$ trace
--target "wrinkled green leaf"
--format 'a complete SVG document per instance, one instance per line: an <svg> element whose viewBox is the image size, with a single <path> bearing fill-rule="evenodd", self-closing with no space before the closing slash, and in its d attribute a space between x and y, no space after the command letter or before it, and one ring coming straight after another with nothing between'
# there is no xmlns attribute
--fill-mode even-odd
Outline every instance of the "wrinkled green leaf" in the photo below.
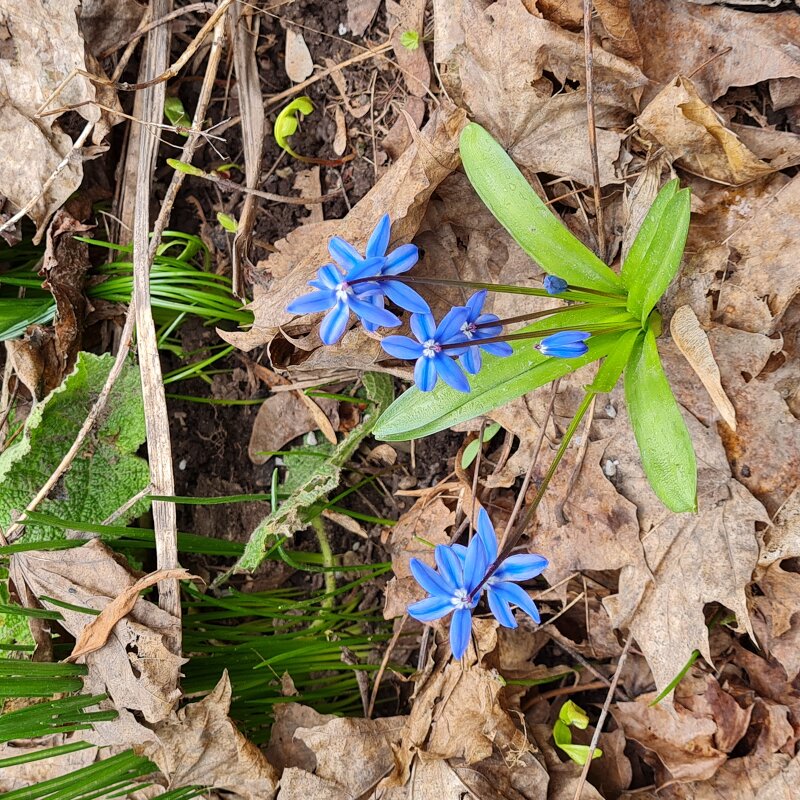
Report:
<svg viewBox="0 0 800 800"><path fill-rule="evenodd" d="M645 336L636 342L625 370L624 387L629 416L646 474L653 490L666 507L675 512L697 511L697 464L690 436L660 362L655 336L650 328Z"/></svg>
<svg viewBox="0 0 800 800"><path fill-rule="evenodd" d="M571 284L606 292L621 294L621 279L569 231L536 194L501 145L480 125L472 123L465 127L460 136L460 151L465 171L475 190L492 213L518 243L546 272L559 276Z"/></svg>
<svg viewBox="0 0 800 800"><path fill-rule="evenodd" d="M688 188L675 192L676 184L670 182L661 191L644 221L623 267L623 276L628 288L628 310L644 323L652 310L676 275L679 268L687 237L690 218L690 194Z"/></svg>
<svg viewBox="0 0 800 800"><path fill-rule="evenodd" d="M294 152L287 140L296 133L301 118L310 114L315 109L312 101L306 96L301 96L291 102L279 112L273 127L273 133L276 143L284 150L295 158L299 158L298 154Z"/></svg>
<svg viewBox="0 0 800 800"><path fill-rule="evenodd" d="M468 376L471 388L468 394L451 389L440 381L432 392L426 394L413 387L408 390L391 405L378 422L374 434L377 438L388 441L401 441L428 435L484 414L520 396L605 356L611 351L620 333L594 335L588 340L589 352L584 356L573 359L562 359L542 356L534 347L534 340L510 341L514 354L504 358L488 355L484 356L484 366L477 376ZM612 327L631 323L631 317L624 309L609 308L577 309L559 315L559 324L568 327L603 324ZM544 318L515 332L543 330L552 327L553 321Z"/></svg>
<svg viewBox="0 0 800 800"><path fill-rule="evenodd" d="M376 373L365 373L362 380L372 406L363 422L350 432L333 450L328 459L315 459L305 480L275 509L260 523L251 534L244 553L235 566L235 571L253 570L262 562L271 543L305 528L308 524L303 519L304 511L325 497L339 485L342 467L350 458L364 437L371 433L380 414L387 408L393 397L393 385L390 376Z"/></svg>

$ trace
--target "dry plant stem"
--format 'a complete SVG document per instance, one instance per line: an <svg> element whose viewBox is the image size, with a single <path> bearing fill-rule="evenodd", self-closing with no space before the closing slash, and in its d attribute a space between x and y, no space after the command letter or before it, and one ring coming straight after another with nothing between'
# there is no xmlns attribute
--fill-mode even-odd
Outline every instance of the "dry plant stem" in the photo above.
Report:
<svg viewBox="0 0 800 800"><path fill-rule="evenodd" d="M582 790L586 780L606 717L620 677L632 640L632 634L629 633L620 656L612 681L608 691L590 743L587 758L577 784L574 800L580 800Z"/></svg>
<svg viewBox="0 0 800 800"><path fill-rule="evenodd" d="M588 414L584 428L584 434L581 440L578 454L566 489L563 496L556 506L556 516L564 520L563 508L566 502L569 498L579 477L589 444L589 434L594 417L596 402L596 394L593 394Z"/></svg>
<svg viewBox="0 0 800 800"><path fill-rule="evenodd" d="M607 688L608 684L600 681L594 681L586 684L576 684L572 686L567 686L541 693L534 698L536 700L547 700L568 695L605 688Z"/></svg>
<svg viewBox="0 0 800 800"><path fill-rule="evenodd" d="M133 262L134 266L133 295L136 316L137 344L144 405L150 475L154 493L161 495L175 495L169 424L157 340L150 299L150 229L149 206L153 177L160 136L146 124L138 125L139 151L133 236ZM176 510L173 503L155 500L152 505L158 569L176 569L178 564ZM170 32L168 26L159 26L148 33L145 54L145 75L159 76L166 68L169 54ZM155 79L144 79L142 122L158 122L163 114L166 84ZM159 606L180 620L181 614L179 587L177 580L159 582ZM153 0L151 6L154 19L164 16L171 11L171 0ZM166 644L174 653L180 653L180 639L170 641Z"/></svg>
<svg viewBox="0 0 800 800"><path fill-rule="evenodd" d="M600 258L604 261L606 247L602 204L601 199L599 168L597 145L593 74L593 48L591 26L593 7L593 0L584 0L584 14L583 19L586 85L586 95L588 134L593 180L593 189L597 230L597 239Z"/></svg>
<svg viewBox="0 0 800 800"><path fill-rule="evenodd" d="M405 624L410 617L406 612L401 619L394 634L387 647L376 675L369 703L366 714L366 718L371 718L377 698L378 691L390 657L399 639Z"/></svg>
<svg viewBox="0 0 800 800"><path fill-rule="evenodd" d="M481 422L478 439L478 449L476 454L475 465L471 490L471 505L468 518L468 527L469 525L468 539L471 541L473 533L476 499L479 476L486 423L486 417Z"/></svg>

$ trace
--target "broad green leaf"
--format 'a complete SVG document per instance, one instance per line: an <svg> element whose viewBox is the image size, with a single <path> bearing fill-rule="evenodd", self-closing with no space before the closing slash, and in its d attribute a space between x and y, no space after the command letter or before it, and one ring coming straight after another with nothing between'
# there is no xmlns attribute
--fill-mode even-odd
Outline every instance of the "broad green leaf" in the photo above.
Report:
<svg viewBox="0 0 800 800"><path fill-rule="evenodd" d="M634 345L624 376L625 396L632 428L639 448L644 469L653 490L666 507L675 512L697 511L697 466L691 439L677 403L672 393L661 364L654 334L649 328L645 336Z"/></svg>
<svg viewBox="0 0 800 800"><path fill-rule="evenodd" d="M600 366L592 384L586 387L586 392L601 393L607 393L611 392L622 374L631 352L635 343L643 334L642 329L632 329L620 334L616 344Z"/></svg>
<svg viewBox="0 0 800 800"><path fill-rule="evenodd" d="M622 285L620 278L565 227L536 194L501 145L480 125L472 123L465 127L460 136L460 152L466 173L475 190L492 213L518 243L546 272L559 276L573 285L620 294Z"/></svg>
<svg viewBox="0 0 800 800"><path fill-rule="evenodd" d="M658 193L641 224L635 239L621 268L621 281L627 290L635 284L637 277L642 271L645 256L656 235L657 229L669 202L673 198L679 187L679 182L677 178L665 184Z"/></svg>
<svg viewBox="0 0 800 800"><path fill-rule="evenodd" d="M299 158L288 143L288 139L297 131L300 119L312 113L314 106L311 100L306 96L301 96L291 102L278 113L273 128L273 135L277 144L291 156Z"/></svg>
<svg viewBox="0 0 800 800"><path fill-rule="evenodd" d="M607 355L619 337L619 332L593 336L588 340L589 352L584 356L573 359L562 359L542 356L534 347L534 341L525 340L509 342L515 352L506 358L484 356L485 364L477 376L468 376L471 388L469 393L457 392L439 381L431 393L422 393L415 386L408 390L391 405L378 422L374 432L376 438L388 441L398 441L421 437L474 418ZM624 310L612 308L579 309L559 315L559 325L574 327L584 324L603 324L613 327L631 322L631 316ZM554 323L545 318L523 328L514 333L549 329Z"/></svg>
<svg viewBox="0 0 800 800"><path fill-rule="evenodd" d="M635 316L641 319L643 324L654 307L677 274L687 237L690 218L690 194L688 188L679 191L668 201L650 242L643 254L633 253L638 237L626 261L631 262L631 254L635 259L633 263L627 270L629 284L628 289L628 309Z"/></svg>
<svg viewBox="0 0 800 800"><path fill-rule="evenodd" d="M372 407L362 423L351 431L333 450L328 459L315 459L309 465L310 470L303 483L297 486L280 506L263 519L251 534L244 553L235 566L234 570L253 570L263 561L270 546L276 539L284 538L308 526L303 519L304 511L336 489L340 482L341 468L350 458L364 437L371 433L379 416L389 405L393 396L393 382L386 374L366 373L362 380Z"/></svg>

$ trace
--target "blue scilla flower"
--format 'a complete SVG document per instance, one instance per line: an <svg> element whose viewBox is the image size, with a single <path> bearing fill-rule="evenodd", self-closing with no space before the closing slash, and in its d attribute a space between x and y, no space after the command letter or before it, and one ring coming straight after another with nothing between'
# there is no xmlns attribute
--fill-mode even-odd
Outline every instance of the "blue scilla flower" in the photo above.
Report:
<svg viewBox="0 0 800 800"><path fill-rule="evenodd" d="M528 594L515 582L532 579L540 574L548 567L548 560L541 555L533 554L517 554L506 557L485 584L487 598L491 612L502 626L512 628L518 627L510 606L516 606L530 616L536 624L540 624L540 615L535 604ZM477 534L470 545L471 548L476 539L481 542L488 565L493 563L498 554L498 543L494 528L485 509L481 508L478 515L477 526ZM467 557L469 548L454 544L454 549L460 560L465 561Z"/></svg>
<svg viewBox="0 0 800 800"><path fill-rule="evenodd" d="M305 314L329 310L320 327L320 337L325 345L335 344L343 335L348 323L351 311L364 322L376 326L395 327L401 324L398 317L381 306L370 302L369 298L380 291L377 283L367 282L352 286L351 282L364 277L371 277L379 272L382 262L380 258L363 259L343 273L335 264L328 264L318 269L317 278L308 283L317 290L293 300L287 307L288 313ZM334 254L333 241L329 250Z"/></svg>
<svg viewBox="0 0 800 800"><path fill-rule="evenodd" d="M543 281L543 287L548 294L553 295L559 294L565 291L568 287L567 281L557 276L547 274Z"/></svg>
<svg viewBox="0 0 800 800"><path fill-rule="evenodd" d="M560 358L573 358L581 356L588 352L587 340L591 334L583 331L561 331L544 338L535 347L542 355Z"/></svg>
<svg viewBox="0 0 800 800"><path fill-rule="evenodd" d="M481 349L493 355L503 357L513 355L513 348L506 342L493 342L481 345L480 340L499 336L502 332L502 325L491 325L486 323L499 322L497 315L481 312L488 293L485 289L475 293L466 303L467 318L460 328L465 340L472 344L460 358L460 364L468 374L476 374L480 371L482 363Z"/></svg>
<svg viewBox="0 0 800 800"><path fill-rule="evenodd" d="M430 596L407 607L409 615L423 623L439 619L453 612L450 628L450 645L453 656L459 660L464 654L468 645L471 630L472 612L479 600L480 593L470 600L470 596L483 577L488 566L485 548L478 537L474 537L469 547L464 548L463 558L458 557L451 546L439 545L435 548L434 554L438 572L414 557L410 561L410 567L414 577Z"/></svg>
<svg viewBox="0 0 800 800"><path fill-rule="evenodd" d="M461 328L467 318L468 312L465 307L454 307L445 316L437 327L434 317L430 314L412 314L410 321L411 328L416 340L406 336L396 335L388 336L381 341L381 345L386 352L393 357L405 360L416 360L414 375L415 382L420 390L425 392L433 390L439 377L450 386L458 391L469 392L470 386L465 376L456 363L454 358L464 353L464 348L443 349L443 345L460 343L464 341Z"/></svg>

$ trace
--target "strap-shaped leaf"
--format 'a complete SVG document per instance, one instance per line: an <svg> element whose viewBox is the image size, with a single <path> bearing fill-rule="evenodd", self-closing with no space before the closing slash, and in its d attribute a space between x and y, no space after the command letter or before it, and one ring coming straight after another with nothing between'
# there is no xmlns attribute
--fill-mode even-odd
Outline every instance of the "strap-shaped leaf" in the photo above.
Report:
<svg viewBox="0 0 800 800"><path fill-rule="evenodd" d="M644 469L653 490L666 507L675 512L697 511L697 469L695 455L690 436L661 364L653 331L648 329L645 336L634 345L624 376L625 395L630 419L640 453Z"/></svg>
<svg viewBox="0 0 800 800"><path fill-rule="evenodd" d="M630 356L632 350L638 339L645 335L641 329L632 329L619 335L618 339L612 350L604 360L599 369L592 384L586 387L586 392L599 393L607 393L611 392L622 374Z"/></svg>
<svg viewBox="0 0 800 800"><path fill-rule="evenodd" d="M607 355L619 337L619 333L594 335L588 340L589 352L580 358L566 359L542 356L535 348L533 341L523 340L511 342L514 354L503 358L484 354L484 365L478 375L468 377L471 387L470 394L455 391L440 381L431 393L422 393L414 386L398 397L379 419L373 432L376 438L388 441L402 441L429 435L451 426L474 418ZM609 308L579 310L559 314L559 325L575 327L582 324L615 326L631 322L631 317L625 310ZM552 320L543 319L516 332L543 330L553 325Z"/></svg>
<svg viewBox="0 0 800 800"><path fill-rule="evenodd" d="M559 276L571 284L606 292L621 293L621 279L571 233L540 199L500 144L480 125L472 123L465 127L460 136L460 152L465 171L475 190L492 213L518 243L546 272Z"/></svg>
<svg viewBox="0 0 800 800"><path fill-rule="evenodd" d="M690 216L690 196L688 188L674 194L667 202L648 245L642 254L636 253L638 235L627 260L628 266L625 273L628 284L628 310L644 322L677 273L687 238ZM644 232L646 238L649 234L650 226ZM659 202L657 197L654 206Z"/></svg>

